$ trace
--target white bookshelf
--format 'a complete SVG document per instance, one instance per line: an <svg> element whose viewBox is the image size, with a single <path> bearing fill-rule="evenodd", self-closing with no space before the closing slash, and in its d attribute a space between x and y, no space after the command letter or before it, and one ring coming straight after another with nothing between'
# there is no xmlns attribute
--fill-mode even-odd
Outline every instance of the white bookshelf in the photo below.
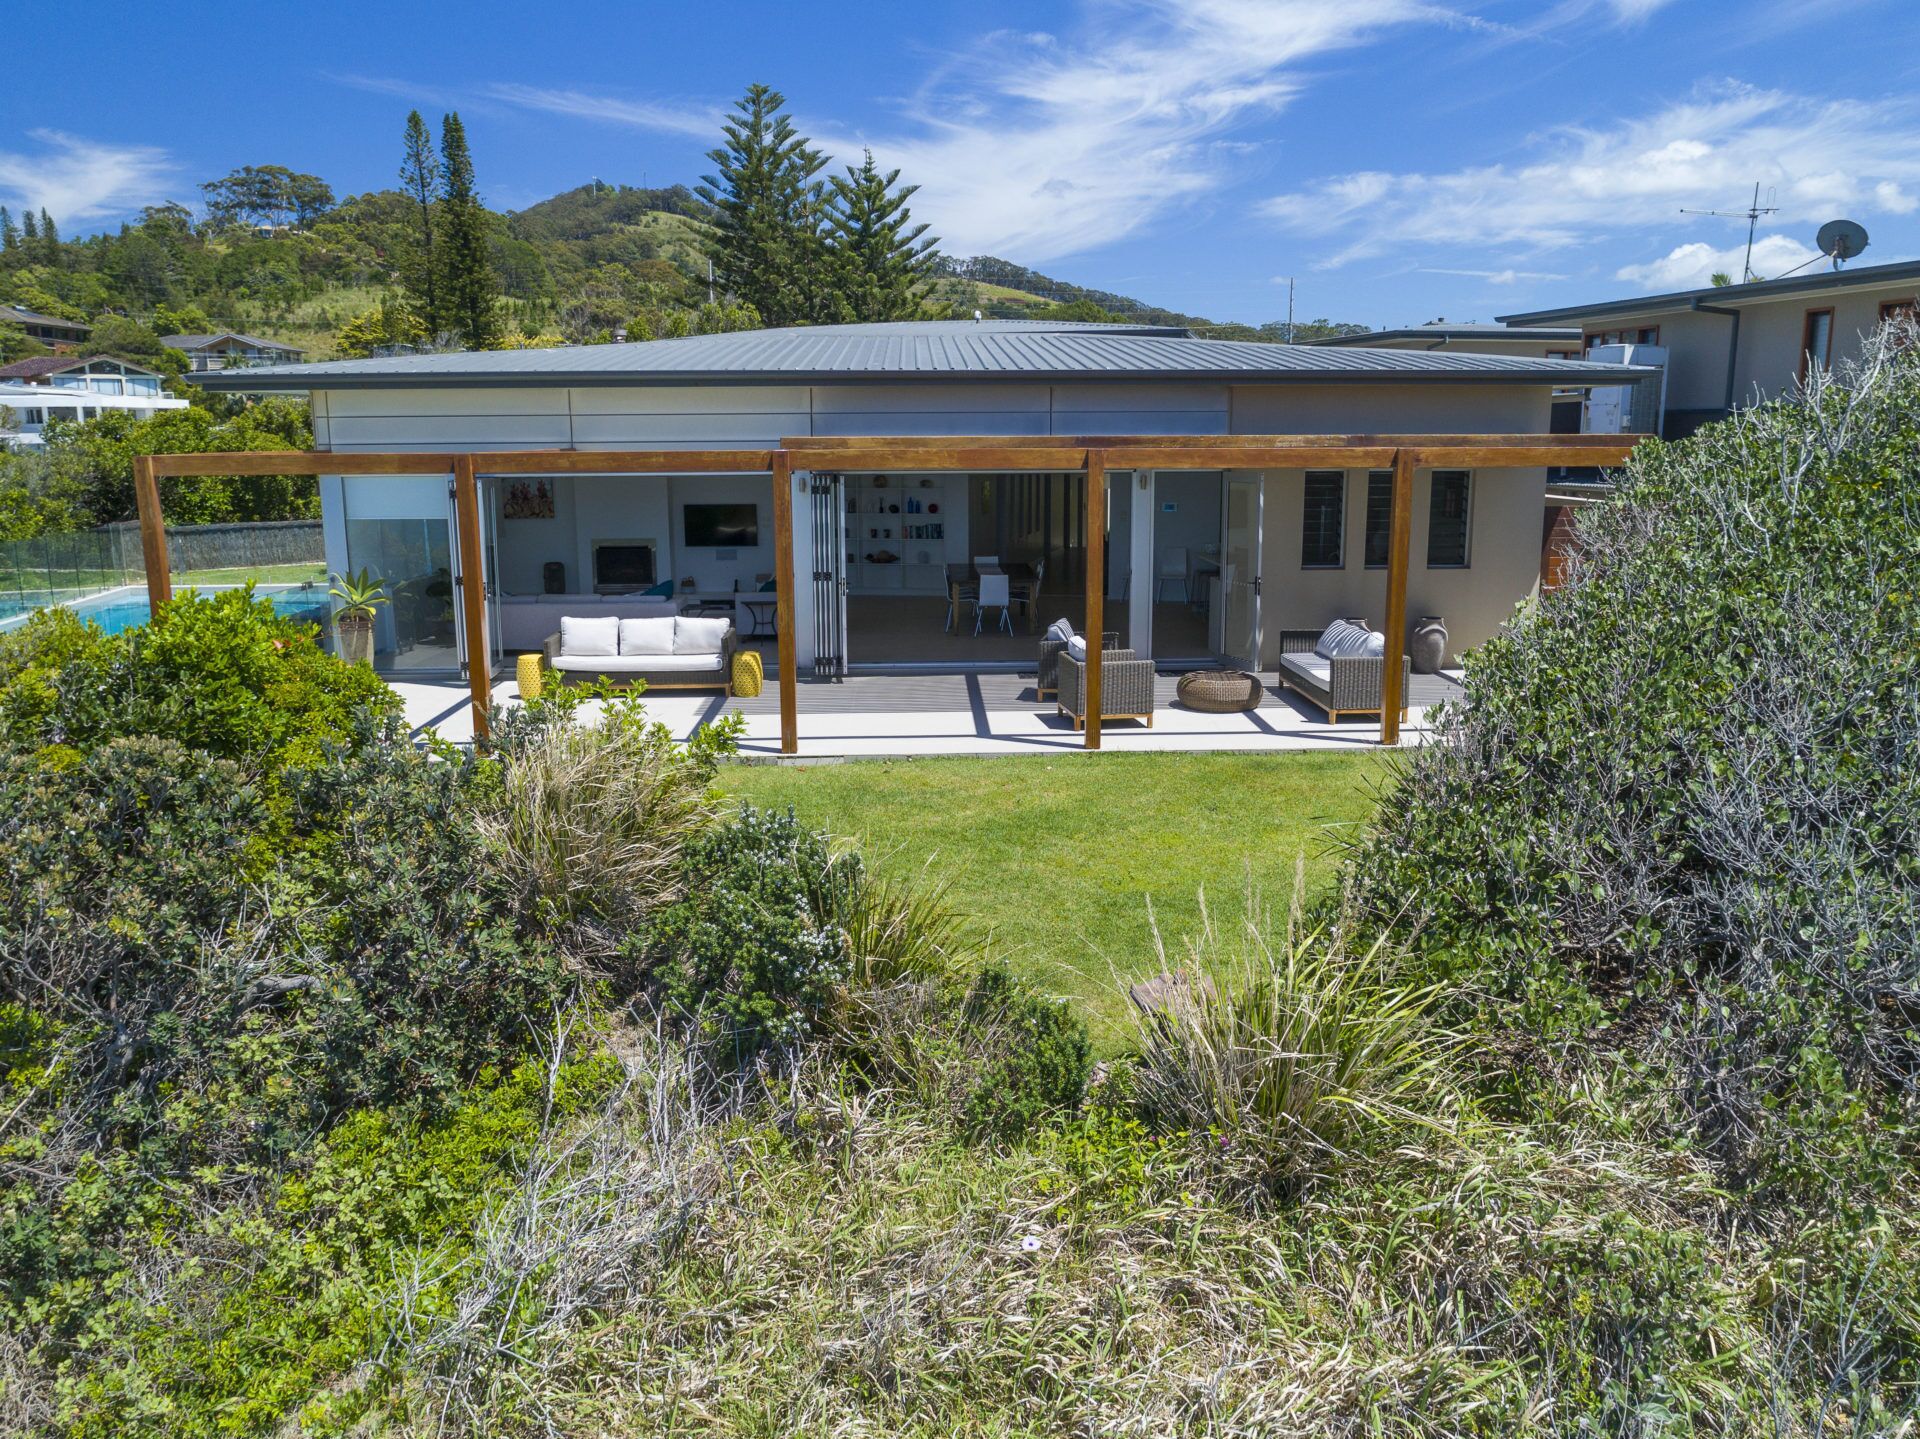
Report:
<svg viewBox="0 0 1920 1439"><path fill-rule="evenodd" d="M845 518L849 589L852 594L945 594L945 565L966 559L967 476L849 476L844 486L849 508ZM883 562L867 558L882 553L897 557Z"/></svg>

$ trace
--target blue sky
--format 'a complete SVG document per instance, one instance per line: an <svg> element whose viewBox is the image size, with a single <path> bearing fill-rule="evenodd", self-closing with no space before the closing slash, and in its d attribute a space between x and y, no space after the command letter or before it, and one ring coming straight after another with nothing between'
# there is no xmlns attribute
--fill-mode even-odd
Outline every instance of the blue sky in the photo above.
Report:
<svg viewBox="0 0 1920 1439"><path fill-rule="evenodd" d="M1681 215L1681 207L1740 209L1758 181L1780 211L1762 221L1755 270L1772 275L1807 260L1820 222L1845 214L1872 232L1865 264L1920 256L1920 11L1917 0L1459 0L1095 0L813 4L496 4L489 0L263 4L174 6L160 23L114 27L14 26L9 71L58 79L0 93L0 202L48 207L68 234L111 226L156 199L198 200L197 183L245 163L277 163L323 175L343 194L393 183L405 111L462 111L488 203L515 208L590 179L658 185L700 176L723 109L754 79L782 89L799 126L836 154L856 158L863 143L923 187L915 206L953 254L989 253L1190 312L1255 322L1285 316L1287 275L1296 277L1298 314L1385 324L1457 319L1693 284L1740 263L1746 221Z"/></svg>

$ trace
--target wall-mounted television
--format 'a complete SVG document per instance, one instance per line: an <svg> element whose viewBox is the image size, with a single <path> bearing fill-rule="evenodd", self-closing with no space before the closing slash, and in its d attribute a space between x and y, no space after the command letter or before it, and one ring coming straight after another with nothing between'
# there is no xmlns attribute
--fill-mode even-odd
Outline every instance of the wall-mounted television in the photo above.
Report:
<svg viewBox="0 0 1920 1439"><path fill-rule="evenodd" d="M707 547L748 548L759 545L757 504L752 503L689 503L684 506L684 543L691 548Z"/></svg>

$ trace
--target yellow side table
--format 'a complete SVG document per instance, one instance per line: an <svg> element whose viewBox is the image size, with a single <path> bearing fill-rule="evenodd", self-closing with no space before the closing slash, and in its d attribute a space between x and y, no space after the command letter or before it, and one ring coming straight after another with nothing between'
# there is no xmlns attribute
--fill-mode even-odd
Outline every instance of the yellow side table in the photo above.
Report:
<svg viewBox="0 0 1920 1439"><path fill-rule="evenodd" d="M741 697L753 697L760 694L764 680L764 671L760 654L750 649L735 651L730 678L732 694Z"/></svg>
<svg viewBox="0 0 1920 1439"><path fill-rule="evenodd" d="M516 672L519 696L524 701L540 698L544 682L544 655L539 653L528 653L517 656Z"/></svg>

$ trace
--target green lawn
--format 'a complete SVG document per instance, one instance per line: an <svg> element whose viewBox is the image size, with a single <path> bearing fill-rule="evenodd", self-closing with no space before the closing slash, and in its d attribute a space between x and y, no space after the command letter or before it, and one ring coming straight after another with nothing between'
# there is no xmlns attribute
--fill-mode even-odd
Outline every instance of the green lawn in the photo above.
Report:
<svg viewBox="0 0 1920 1439"><path fill-rule="evenodd" d="M1125 1014L1124 985L1155 970L1148 902L1170 949L1195 926L1202 889L1215 916L1238 914L1248 878L1282 910L1291 897L1296 865L1304 858L1309 889L1318 893L1332 881L1338 837L1366 818L1389 762L1382 754L1294 753L1263 755L1109 755L1071 758L936 759L809 766L729 766L722 773L723 788L767 807L791 807L808 823L860 842L872 862L887 870L921 872L947 881L955 905L991 932L996 947L1053 991L1079 999L1099 1040L1110 1045Z"/></svg>
<svg viewBox="0 0 1920 1439"><path fill-rule="evenodd" d="M324 563L318 560L291 564L251 566L186 571L175 578L175 590L192 586L205 587L241 584L250 579L260 585L311 582L322 585L328 579Z"/></svg>

